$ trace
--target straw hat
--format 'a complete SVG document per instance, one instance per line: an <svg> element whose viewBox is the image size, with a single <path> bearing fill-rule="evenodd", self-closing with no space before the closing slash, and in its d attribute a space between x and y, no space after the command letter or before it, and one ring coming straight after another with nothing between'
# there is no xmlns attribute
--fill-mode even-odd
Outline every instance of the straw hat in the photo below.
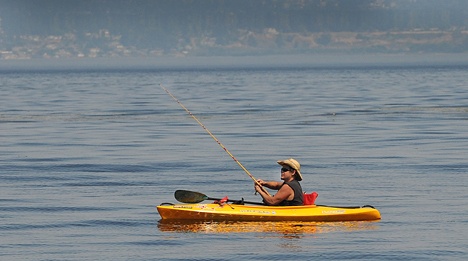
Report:
<svg viewBox="0 0 468 261"><path fill-rule="evenodd" d="M300 165L298 161L292 158L290 158L286 160L281 160L277 161L277 163L283 166L286 165L296 170L297 174L298 174L297 179L299 181L303 180L302 179L302 175L300 171Z"/></svg>

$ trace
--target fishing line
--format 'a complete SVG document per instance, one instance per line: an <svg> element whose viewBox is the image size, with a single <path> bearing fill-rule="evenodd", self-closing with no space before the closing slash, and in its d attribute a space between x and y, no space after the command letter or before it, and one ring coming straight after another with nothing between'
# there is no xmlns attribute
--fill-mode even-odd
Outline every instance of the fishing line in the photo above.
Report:
<svg viewBox="0 0 468 261"><path fill-rule="evenodd" d="M234 156L206 127L203 123L199 121L197 117L193 114L167 89L161 84L160 83L161 88L177 102L194 120L212 137L217 143L244 171L256 184L260 186L265 193L270 196L271 196L255 178Z"/></svg>

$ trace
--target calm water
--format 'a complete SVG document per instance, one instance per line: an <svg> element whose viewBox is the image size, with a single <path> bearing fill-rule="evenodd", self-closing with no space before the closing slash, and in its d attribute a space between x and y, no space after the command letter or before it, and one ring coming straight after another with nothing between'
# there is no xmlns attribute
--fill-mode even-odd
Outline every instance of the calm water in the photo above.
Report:
<svg viewBox="0 0 468 261"><path fill-rule="evenodd" d="M404 64L387 66L264 66L254 68L180 67L125 70L11 70L0 73L0 260L350 260L464 260L468 254L468 227L466 187L468 183L468 86L467 64L422 66ZM279 179L278 159L295 157L302 163L303 189L320 193L317 204L340 205L373 205L381 211L382 220L378 222L313 223L209 223L186 224L161 222L155 206L165 202L176 202L172 194L177 188L198 191L213 197L228 196L233 199L260 200L253 192L252 181L206 132L159 87L160 82L198 117L256 178Z"/></svg>

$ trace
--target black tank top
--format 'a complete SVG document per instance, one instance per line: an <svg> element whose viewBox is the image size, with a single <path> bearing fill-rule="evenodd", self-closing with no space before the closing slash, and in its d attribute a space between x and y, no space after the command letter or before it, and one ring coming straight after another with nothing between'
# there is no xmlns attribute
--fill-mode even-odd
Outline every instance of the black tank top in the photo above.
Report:
<svg viewBox="0 0 468 261"><path fill-rule="evenodd" d="M303 193L302 188L300 184L297 180L294 180L290 182L284 182L282 186L287 185L288 185L292 188L294 192L294 196L293 200L285 200L282 202L281 202L280 206L299 206L303 205Z"/></svg>

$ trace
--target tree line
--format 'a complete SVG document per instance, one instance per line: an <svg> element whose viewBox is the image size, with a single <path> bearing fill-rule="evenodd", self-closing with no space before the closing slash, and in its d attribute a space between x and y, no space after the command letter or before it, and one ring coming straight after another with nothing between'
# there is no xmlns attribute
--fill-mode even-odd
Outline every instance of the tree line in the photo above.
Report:
<svg viewBox="0 0 468 261"><path fill-rule="evenodd" d="M216 38L219 43L229 42L238 35L239 30L257 32L270 28L283 33L326 32L342 32L349 31L358 32L381 31L428 30L432 29L447 30L453 28L466 28L468 24L468 1L464 0L293 0L141 0L86 0L74 1L52 0L0 0L0 28L4 38L16 37L20 35L62 35L68 33L80 34L98 31L104 29L122 37L121 42L128 45L144 48L156 45L165 46L172 46L182 37L186 38L203 36Z"/></svg>

